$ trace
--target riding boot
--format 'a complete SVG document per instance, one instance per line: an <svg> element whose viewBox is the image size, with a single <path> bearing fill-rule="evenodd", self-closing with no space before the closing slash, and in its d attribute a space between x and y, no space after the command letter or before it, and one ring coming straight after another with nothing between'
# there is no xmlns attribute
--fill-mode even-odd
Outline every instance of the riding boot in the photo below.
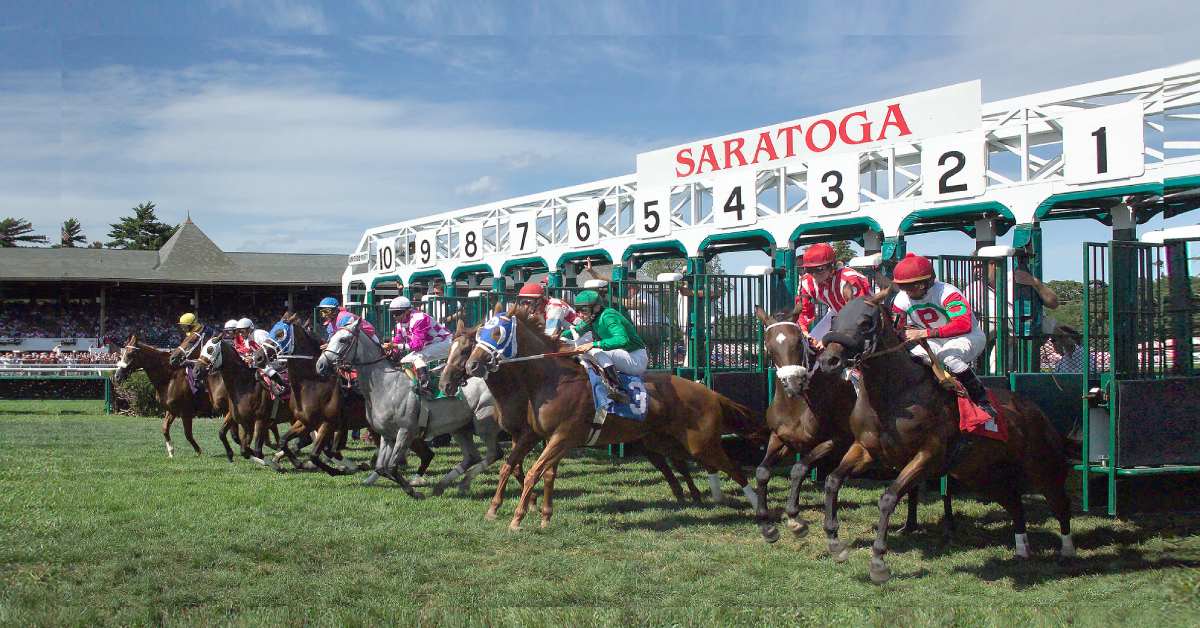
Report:
<svg viewBox="0 0 1200 628"><path fill-rule="evenodd" d="M430 384L430 377L428 367L421 367L416 369L416 373L418 382L418 393L422 398L430 399L434 396Z"/></svg>
<svg viewBox="0 0 1200 628"><path fill-rule="evenodd" d="M955 378L961 383L967 392L968 396L972 402L985 411L994 419L998 416L998 412L992 405L987 395L986 389L972 369L969 368L964 371L959 373L954 373Z"/></svg>
<svg viewBox="0 0 1200 628"><path fill-rule="evenodd" d="M271 380L273 384L273 393L276 398L282 395L286 392L287 388L282 376L279 372L272 370L269 374Z"/></svg>
<svg viewBox="0 0 1200 628"><path fill-rule="evenodd" d="M609 388L609 396L615 403L628 405L630 401L629 397L620 388L620 381L616 371L615 366L610 365L602 368Z"/></svg>

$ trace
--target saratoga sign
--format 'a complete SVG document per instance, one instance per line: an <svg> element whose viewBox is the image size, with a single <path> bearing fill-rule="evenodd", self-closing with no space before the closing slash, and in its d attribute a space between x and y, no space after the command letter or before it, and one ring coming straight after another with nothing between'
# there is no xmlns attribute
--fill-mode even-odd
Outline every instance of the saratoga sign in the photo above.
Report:
<svg viewBox="0 0 1200 628"><path fill-rule="evenodd" d="M788 162L806 161L812 155L860 152L899 142L907 142L981 127L981 82L976 80L793 121L639 154L637 164L639 186L677 185L741 170L759 170L777 167Z"/></svg>

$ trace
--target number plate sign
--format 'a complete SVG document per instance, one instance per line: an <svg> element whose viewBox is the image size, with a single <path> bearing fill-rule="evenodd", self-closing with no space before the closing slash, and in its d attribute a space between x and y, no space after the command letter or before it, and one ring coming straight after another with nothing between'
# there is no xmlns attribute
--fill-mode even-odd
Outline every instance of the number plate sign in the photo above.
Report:
<svg viewBox="0 0 1200 628"><path fill-rule="evenodd" d="M672 229L671 210L671 191L670 187L640 189L637 193L635 204L635 216L634 220L638 238L645 239L663 236L670 234Z"/></svg>
<svg viewBox="0 0 1200 628"><path fill-rule="evenodd" d="M464 261L476 261L481 259L483 254L483 242L484 222L479 221L463 224L460 229L459 240L459 258Z"/></svg>
<svg viewBox="0 0 1200 628"><path fill-rule="evenodd" d="M1132 101L1115 105L1093 109L1069 115L1062 119L1063 135L1064 179L1067 184L1086 184L1101 181L1141 176L1145 171L1143 112L1141 102Z"/></svg>
<svg viewBox="0 0 1200 628"><path fill-rule="evenodd" d="M592 246L599 242L600 238L599 229L599 209L603 201L590 200L569 204L567 209L569 240L572 247Z"/></svg>
<svg viewBox="0 0 1200 628"><path fill-rule="evenodd" d="M714 181L712 188L713 197L712 208L715 223L718 228L733 228L754 225L757 220L756 189L756 175L752 170L721 178Z"/></svg>
<svg viewBox="0 0 1200 628"><path fill-rule="evenodd" d="M985 191L986 151L983 131L971 131L964 133L928 139L922 143L921 168L922 185L921 194L926 200L939 201L976 197Z"/></svg>
<svg viewBox="0 0 1200 628"><path fill-rule="evenodd" d="M380 241L377 251L377 270L380 272L389 272L395 269L396 265L396 253L402 245L400 237Z"/></svg>
<svg viewBox="0 0 1200 628"><path fill-rule="evenodd" d="M529 254L535 252L537 248L537 211L532 211L511 218L509 222L509 251L518 254Z"/></svg>
<svg viewBox="0 0 1200 628"><path fill-rule="evenodd" d="M416 234L414 239L416 246L412 259L414 264L420 268L427 268L435 265L437 261L437 231L425 231Z"/></svg>
<svg viewBox="0 0 1200 628"><path fill-rule="evenodd" d="M808 211L813 215L836 214L856 211L860 206L859 189L859 154L845 154L810 160L808 167L807 193L808 197Z"/></svg>

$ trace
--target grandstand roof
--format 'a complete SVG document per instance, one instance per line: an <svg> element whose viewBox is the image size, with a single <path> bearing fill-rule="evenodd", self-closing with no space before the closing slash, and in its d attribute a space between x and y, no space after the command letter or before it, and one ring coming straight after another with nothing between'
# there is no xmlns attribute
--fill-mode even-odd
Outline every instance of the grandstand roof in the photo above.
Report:
<svg viewBox="0 0 1200 628"><path fill-rule="evenodd" d="M159 251L76 248L0 248L0 280L15 281L126 281L131 282L266 285L339 285L348 257L340 254L318 254L223 252L189 217Z"/></svg>

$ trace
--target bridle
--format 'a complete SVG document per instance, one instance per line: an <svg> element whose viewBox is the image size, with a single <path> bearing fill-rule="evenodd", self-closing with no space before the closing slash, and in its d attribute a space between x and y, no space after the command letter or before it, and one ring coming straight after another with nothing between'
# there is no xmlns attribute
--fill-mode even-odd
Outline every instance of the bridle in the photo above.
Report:
<svg viewBox="0 0 1200 628"><path fill-rule="evenodd" d="M359 338L363 331L355 324L351 329L342 328L349 333L351 339L341 350L337 351L326 348L322 350L322 354L336 369L347 370L357 366L368 366L387 360L387 354L380 345L374 344L380 352L380 357L369 362L355 363L349 362L349 356L353 354L359 342Z"/></svg>
<svg viewBox="0 0 1200 628"><path fill-rule="evenodd" d="M799 374L799 371L812 371L813 346L802 332L799 338L801 353L801 364L776 365L776 376L782 381ZM764 342L772 328L783 326L793 327L803 332L803 328L797 323L793 321L778 321L764 327ZM807 398L807 381L802 394Z"/></svg>

